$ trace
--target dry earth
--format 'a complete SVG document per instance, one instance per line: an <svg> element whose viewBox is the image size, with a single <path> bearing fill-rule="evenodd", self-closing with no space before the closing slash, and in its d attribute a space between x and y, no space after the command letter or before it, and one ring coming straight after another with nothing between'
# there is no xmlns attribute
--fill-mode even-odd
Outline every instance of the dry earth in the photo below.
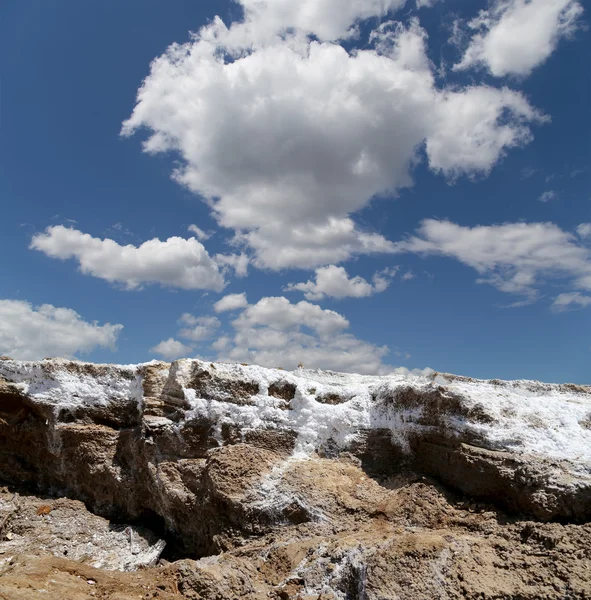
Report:
<svg viewBox="0 0 591 600"><path fill-rule="evenodd" d="M308 433L300 389L312 383L270 369L264 393L246 367L225 376L203 363L142 366L140 370L59 362L38 363L38 372L11 360L0 374L0 477L6 484L0 491L0 600L156 599L447 600L527 600L591 598L591 509L587 464L534 453L521 455L457 428L461 418L468 423L487 423L495 416L449 386L407 382L385 401L397 410L422 409L409 414L421 425L411 431L403 445L381 427L363 427L344 442L333 431L305 453L298 444ZM313 391L318 410L331 411L354 401L345 389L318 383ZM530 392L591 408L588 388L530 387ZM246 421L247 411L258 402L267 413L264 421ZM99 382L109 391L109 403L92 403L103 391L89 384ZM196 408L195 396L207 402L209 421ZM508 394L510 389L499 382L499 393ZM274 427L284 413L287 425ZM92 397L73 401L72 393ZM141 403L133 386L140 382ZM382 392L373 390L377 404Z"/></svg>

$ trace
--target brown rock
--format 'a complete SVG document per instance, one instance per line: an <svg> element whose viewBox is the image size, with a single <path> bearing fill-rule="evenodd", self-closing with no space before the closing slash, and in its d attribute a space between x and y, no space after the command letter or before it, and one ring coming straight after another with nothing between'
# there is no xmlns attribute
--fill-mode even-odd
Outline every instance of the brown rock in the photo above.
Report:
<svg viewBox="0 0 591 600"><path fill-rule="evenodd" d="M368 383L368 414L343 430L356 395L343 391L342 377L334 373L312 387L313 378L267 370L258 380L256 367L214 364L191 360L126 367L50 360L32 364L4 361L0 367L0 479L12 485L28 484L40 495L49 492L85 502L28 495L16 511L11 490L0 491L0 521L10 527L0 544L0 597L15 600L22 598L129 598L134 597L211 599L262 598L405 600L441 598L536 599L591 598L591 486L585 476L585 465L492 447L483 428L495 425L494 416L482 403L466 400L475 379L446 377L450 384L426 381L395 383L376 379ZM121 542L121 522L142 525L167 540L166 560L185 559L130 574L91 569L79 555L73 563L58 552L89 544L90 562ZM574 394L582 406L591 396L585 386L548 386L551 394ZM487 383L502 395L512 385L529 386L533 394L545 389L545 383ZM306 420L316 410L326 421ZM95 542L84 541L84 531L93 532ZM111 527L96 514L114 520Z"/></svg>

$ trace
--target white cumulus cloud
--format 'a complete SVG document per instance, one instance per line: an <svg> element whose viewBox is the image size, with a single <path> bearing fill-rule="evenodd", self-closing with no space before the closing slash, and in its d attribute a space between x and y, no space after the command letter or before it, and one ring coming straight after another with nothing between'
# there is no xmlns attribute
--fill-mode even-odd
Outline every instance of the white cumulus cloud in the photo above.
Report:
<svg viewBox="0 0 591 600"><path fill-rule="evenodd" d="M226 255L220 254L215 255L215 261L222 269L225 273L228 267L232 269L237 277L242 278L248 276L248 268L250 261L249 257L246 254L242 253L240 254L230 254Z"/></svg>
<svg viewBox="0 0 591 600"><path fill-rule="evenodd" d="M545 62L555 49L562 38L568 38L576 31L583 9L578 0L493 0L491 7L480 12L476 18L469 22L469 27L477 32L472 38L460 62L453 68L461 70L477 66L485 66L495 76L515 75L520 76L529 75L533 69Z"/></svg>
<svg viewBox="0 0 591 600"><path fill-rule="evenodd" d="M288 291L302 291L307 300L320 300L327 296L339 299L348 297L361 298L385 291L390 284L392 276L396 273L396 268L376 273L370 282L360 276L350 277L344 267L330 265L316 269L315 274L315 280L310 280L304 283L290 283L283 290Z"/></svg>
<svg viewBox="0 0 591 600"><path fill-rule="evenodd" d="M113 240L96 238L75 229L58 226L48 227L45 233L34 235L30 248L43 252L49 257L61 259L76 259L82 273L103 279L112 283L118 283L131 290L139 288L144 284L156 283L166 286L188 289L196 289L220 291L225 287L224 279L216 263L210 256L202 244L196 238L184 239L176 236L164 241L153 239L145 242L138 247L131 245L122 246Z"/></svg>
<svg viewBox="0 0 591 600"><path fill-rule="evenodd" d="M187 312L181 316L178 323L185 326L180 330L178 335L183 338L194 342L198 342L212 338L221 324L219 320L215 317L201 316L203 317L196 317Z"/></svg>
<svg viewBox="0 0 591 600"><path fill-rule="evenodd" d="M189 313L183 313L177 322L181 327L176 335L188 341L186 344L173 337L162 341L158 344L150 349L153 354L157 354L168 360L172 360L194 354L196 347L206 341L212 340L221 325L220 321L216 317L210 316L196 316Z"/></svg>
<svg viewBox="0 0 591 600"><path fill-rule="evenodd" d="M214 309L216 313L220 313L244 308L248 306L247 298L245 293L241 293L239 294L230 294L225 296L214 304Z"/></svg>
<svg viewBox="0 0 591 600"><path fill-rule="evenodd" d="M282 33L289 29L297 29L307 34L312 34L322 41L329 41L350 36L355 30L351 28L355 23L373 17L382 17L404 5L407 0L242 0L238 0L245 10L245 18L249 39L256 43L267 42L279 33Z"/></svg>
<svg viewBox="0 0 591 600"><path fill-rule="evenodd" d="M349 52L343 46L329 41L342 36L355 20L396 8L399 2L284 1L242 1L247 19L228 28L219 18L203 28L185 45L174 44L152 63L151 71L141 87L133 113L123 124L122 135L130 135L143 128L150 132L143 149L150 153L176 151L182 160L174 174L175 180L205 198L219 224L236 231L236 241L250 248L255 266L278 270L288 267L311 268L341 262L355 255L392 252L392 243L376 232L362 230L351 217L377 196L393 194L413 184L412 169L421 159L423 146L431 169L450 178L488 173L507 151L531 141L530 123L544 119L518 91L481 86L438 88L426 48L427 35L415 20L407 28L398 23L382 23L371 37L372 47ZM259 35L261 29L269 32L295 27L293 35ZM321 41L305 37L310 32Z"/></svg>
<svg viewBox="0 0 591 600"><path fill-rule="evenodd" d="M85 322L78 313L71 309L57 307L47 304L36 307L27 302L18 300L0 300L0 354L23 360L38 360L48 357L73 358L76 354L90 352L98 347L105 347L114 350L118 335L123 328L121 324L109 324L99 325L95 322Z"/></svg>
<svg viewBox="0 0 591 600"><path fill-rule="evenodd" d="M160 356L167 360L174 360L182 357L186 357L192 350L192 348L173 338L169 338L169 339L162 341L149 351Z"/></svg>
<svg viewBox="0 0 591 600"><path fill-rule="evenodd" d="M332 335L349 327L349 323L347 319L335 311L323 309L319 306L303 301L293 305L286 297L268 297L261 299L256 305L250 305L234 322L234 327L240 330L249 330L260 326L264 326L279 331L287 331L291 329L300 329L303 325L321 335Z"/></svg>
<svg viewBox="0 0 591 600"><path fill-rule="evenodd" d="M217 345L220 351L219 359L293 369L301 362L307 367L370 374L393 372L393 368L383 363L383 359L389 352L387 347L374 345L359 339L347 332L350 323L344 316L305 301L294 304L284 297L265 297L256 304L249 306L231 323L235 331L233 337L226 337Z"/></svg>
<svg viewBox="0 0 591 600"><path fill-rule="evenodd" d="M196 352L197 342L208 340L207 347L217 354L217 361L243 362L271 367L296 368L301 362L307 367L368 374L407 373L408 369L392 367L383 361L390 352L389 347L376 345L357 338L349 332L350 322L341 314L306 301L293 303L284 297L264 297L255 304L249 305L244 294L233 294L221 299L217 313L240 309L239 315L222 325L216 317L206 316L197 317L189 313L183 314L179 320L180 326L186 326L178 332L178 336L192 341L186 345L174 338L163 341L150 350L170 360ZM394 354L400 358L411 358L408 353L398 351ZM203 343L201 349L211 359Z"/></svg>

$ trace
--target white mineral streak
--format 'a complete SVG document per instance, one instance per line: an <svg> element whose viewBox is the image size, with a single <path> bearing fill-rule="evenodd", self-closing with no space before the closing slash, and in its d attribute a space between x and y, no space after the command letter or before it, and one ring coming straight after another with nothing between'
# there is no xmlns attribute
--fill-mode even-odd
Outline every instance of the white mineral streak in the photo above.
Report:
<svg viewBox="0 0 591 600"><path fill-rule="evenodd" d="M142 529L131 526L124 528L111 525L108 521L80 510L64 512L58 508L45 517L33 516L34 512L29 505L24 514L16 514L15 520L25 521L26 527L20 526L17 533L11 534L10 539L1 539L0 568L15 555L30 553L32 543L27 534L28 529L34 529L44 542L43 549L59 557L67 556L69 560L85 562L95 568L110 570L133 571L156 564L166 544L163 540L153 540L153 536ZM0 500L0 519L15 510L14 501L10 503ZM134 544L129 544L132 534Z"/></svg>
<svg viewBox="0 0 591 600"><path fill-rule="evenodd" d="M297 432L295 457L307 457L329 440L344 449L357 438L361 430L376 428L391 430L393 440L403 446L408 433L423 428L417 422L421 415L422 408L405 409L392 402L381 402L403 388L411 386L419 393L441 388L446 392L459 395L466 409L477 408L488 417L487 421L468 419L456 414L447 414L445 425L449 432L477 434L486 447L524 455L533 454L555 461L568 461L578 474L588 473L591 462L591 391L587 388L549 384L523 380L510 382L473 380L438 374L370 376L298 369L293 372L233 364L215 363L215 375L226 380L258 382L260 392L251 399L252 405L240 405L226 401L222 393L219 400L200 398L194 390L187 387L195 361L185 359L172 363L168 380L179 383L190 406L184 420L201 417L212 421L220 441L222 424L237 425L243 430L272 428ZM41 362L0 361L0 377L15 383L34 400L54 407L54 411L85 405L109 405L133 402L142 405L143 401L140 368L145 365L99 366L93 374L66 368L70 361L52 361L49 369ZM278 380L296 385L296 394L286 411L281 400L268 395L268 386ZM336 405L321 404L315 397L335 393L347 401ZM206 369L210 363L201 363Z"/></svg>
<svg viewBox="0 0 591 600"><path fill-rule="evenodd" d="M137 373L139 365L121 366L103 365L86 373L81 373L65 368L73 361L53 360L49 362L0 361L0 377L17 384L21 391L40 403L54 407L54 414L61 409L70 409L82 406L105 406L135 402L142 406L143 398L141 379ZM76 363L82 366L86 363Z"/></svg>
<svg viewBox="0 0 591 600"><path fill-rule="evenodd" d="M394 439L402 444L408 432L422 426L415 424L421 414L421 408L409 410L380 402L380 398L391 396L400 388L411 386L420 393L441 386L444 390L461 396L466 409L478 408L490 418L490 422L481 422L450 414L445 423L450 431L476 433L490 448L524 454L534 453L552 460L566 460L581 464L591 464L591 393L588 388L569 387L524 380L508 382L455 379L444 375L422 376L410 375L368 376L298 369L294 372L286 372L254 366L215 364L218 376L258 382L260 389L253 406L243 406L198 398L194 390L185 389L185 394L192 407L186 417L202 416L219 423L226 422L248 428L274 427L295 430L298 435L296 454L308 455L330 439L343 448L354 440L361 428L385 428L391 431ZM279 379L295 384L297 389L289 411L282 410L277 399L267 395L268 386ZM329 405L316 402L315 397L331 393L350 399L340 405Z"/></svg>

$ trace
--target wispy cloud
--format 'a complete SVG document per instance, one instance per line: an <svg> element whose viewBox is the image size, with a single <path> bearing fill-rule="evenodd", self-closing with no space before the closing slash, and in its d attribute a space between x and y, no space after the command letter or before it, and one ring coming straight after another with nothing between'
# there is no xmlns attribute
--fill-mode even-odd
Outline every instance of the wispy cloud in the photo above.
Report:
<svg viewBox="0 0 591 600"><path fill-rule="evenodd" d="M540 195L538 199L539 201L544 203L556 200L559 198L559 194L554 190L549 190L545 191Z"/></svg>
<svg viewBox="0 0 591 600"><path fill-rule="evenodd" d="M490 284L505 292L526 296L518 305L536 300L539 296L539 287L549 280L563 280L567 286L584 290L591 290L591 250L581 242L574 234L563 231L557 225L550 223L509 223L501 225L466 227L451 222L428 219L422 222L416 235L396 244L396 252L411 252L423 255L439 255L454 258L475 269L479 275L478 282ZM587 233L587 223L578 227L579 236Z"/></svg>

